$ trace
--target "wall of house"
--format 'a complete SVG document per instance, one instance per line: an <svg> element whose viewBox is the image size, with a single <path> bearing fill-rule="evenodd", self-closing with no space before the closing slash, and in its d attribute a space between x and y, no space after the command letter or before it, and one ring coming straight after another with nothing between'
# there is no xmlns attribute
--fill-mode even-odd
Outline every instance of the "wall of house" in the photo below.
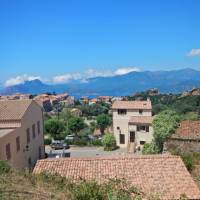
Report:
<svg viewBox="0 0 200 200"><path fill-rule="evenodd" d="M187 140L173 139L168 139L166 143L165 142L165 147L167 150L168 151L181 150L179 151L187 153L198 152L199 154L200 150L200 141L196 140L196 141L191 140Z"/></svg>
<svg viewBox="0 0 200 200"><path fill-rule="evenodd" d="M139 113L139 109L137 110L127 110L127 111L126 115L119 115L117 109L116 109L114 110L113 111L113 129L117 144L119 146L123 148L127 147L127 146L129 142L129 121L131 117L136 116L152 116L151 110L143 110L143 113L141 114ZM120 144L119 136L120 132L121 134L125 134L125 144ZM118 126L120 129L119 131L117 128Z"/></svg>
<svg viewBox="0 0 200 200"><path fill-rule="evenodd" d="M1 150L0 158L4 160L6 160L6 144L10 143L11 147L11 158L8 162L15 168L21 169L24 168L28 168L29 164L28 159L31 158L31 167L33 167L38 159L39 159L39 147L41 147L41 155L43 159L45 155L44 149L44 145L43 126L43 116L42 112L41 107L34 102L32 102L32 103L27 111L23 117L21 124L22 124L21 127L17 128L13 131L6 135L2 138L1 139L0 152ZM17 153L16 146L16 139L19 135L20 139L20 149ZM26 131L28 127L30 130L30 142L31 143L27 144L27 136ZM32 137L32 125L35 124L35 138ZM37 123L37 121L40 121L40 134L38 134ZM28 150L26 147L28 144Z"/></svg>
<svg viewBox="0 0 200 200"><path fill-rule="evenodd" d="M153 129L152 125L147 125L145 126L149 126L149 132L143 131L137 131L137 125L129 125L129 132L131 131L135 131L135 141L136 147L138 147L142 148L143 146L144 145L140 145L140 141L145 141L145 143L150 143L152 141L153 137Z"/></svg>

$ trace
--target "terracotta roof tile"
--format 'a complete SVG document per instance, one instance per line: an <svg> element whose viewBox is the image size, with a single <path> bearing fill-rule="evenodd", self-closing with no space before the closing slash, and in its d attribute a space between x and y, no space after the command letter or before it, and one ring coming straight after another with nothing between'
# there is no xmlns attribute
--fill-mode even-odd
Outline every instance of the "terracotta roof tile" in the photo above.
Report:
<svg viewBox="0 0 200 200"><path fill-rule="evenodd" d="M152 124L153 118L154 117L148 116L133 116L135 117L131 117L129 121L129 123L134 124Z"/></svg>
<svg viewBox="0 0 200 200"><path fill-rule="evenodd" d="M196 141L196 139L200 140L200 121L193 121L185 120L187 121L183 121L180 123L180 127L176 130L175 134L172 135L171 138L189 139L195 139Z"/></svg>
<svg viewBox="0 0 200 200"><path fill-rule="evenodd" d="M150 101L115 101L112 106L112 109L149 109L147 110L152 109L152 106Z"/></svg>
<svg viewBox="0 0 200 200"><path fill-rule="evenodd" d="M195 184L185 166L180 158L176 156L164 155L151 155L147 156L121 156L115 157L93 158L69 158L53 159L39 160L36 165L34 169L34 173L38 173L45 172L54 174L57 173L74 181L78 181L82 178L83 179L90 180L94 179L100 183L104 182L111 178L123 179L123 178L127 180L127 182L141 190L148 195L149 194L159 194L161 199L178 199L181 194L186 194L189 199L200 199L200 192L198 188Z"/></svg>

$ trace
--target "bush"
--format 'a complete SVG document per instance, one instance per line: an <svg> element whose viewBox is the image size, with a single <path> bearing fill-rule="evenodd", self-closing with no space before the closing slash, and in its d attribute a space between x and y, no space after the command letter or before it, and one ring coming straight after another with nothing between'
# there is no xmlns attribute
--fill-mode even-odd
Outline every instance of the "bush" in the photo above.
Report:
<svg viewBox="0 0 200 200"><path fill-rule="evenodd" d="M89 143L94 146L102 146L102 141L98 139L94 139L96 140L91 140Z"/></svg>
<svg viewBox="0 0 200 200"><path fill-rule="evenodd" d="M149 154L155 154L159 153L159 151L154 142L150 142L152 143L145 143L142 150L142 154L146 155Z"/></svg>
<svg viewBox="0 0 200 200"><path fill-rule="evenodd" d="M46 145L50 145L52 141L50 138L45 138L44 141L45 146Z"/></svg>
<svg viewBox="0 0 200 200"><path fill-rule="evenodd" d="M116 149L117 148L116 144L116 140L113 134L109 133L107 133L103 136L102 141L102 145L104 146L104 150L107 151L111 151Z"/></svg>
<svg viewBox="0 0 200 200"><path fill-rule="evenodd" d="M79 139L75 139L73 143L74 145L81 146L87 146L88 142L84 139L78 138Z"/></svg>
<svg viewBox="0 0 200 200"><path fill-rule="evenodd" d="M9 173L11 170L11 168L7 162L3 161L0 160L0 174Z"/></svg>

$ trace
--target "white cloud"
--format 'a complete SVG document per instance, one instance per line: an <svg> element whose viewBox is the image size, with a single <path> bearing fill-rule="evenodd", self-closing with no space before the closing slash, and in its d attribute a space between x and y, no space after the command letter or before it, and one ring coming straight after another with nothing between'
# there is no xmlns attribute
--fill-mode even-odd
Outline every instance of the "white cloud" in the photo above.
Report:
<svg viewBox="0 0 200 200"><path fill-rule="evenodd" d="M55 76L50 80L45 79L41 79L41 77L37 76L29 76L26 74L22 75L12 78L8 79L4 84L6 87L15 85L23 83L26 81L29 81L37 79L50 83L60 84L62 83L66 83L73 80L78 80L82 82L82 83L86 83L88 78L103 77L110 77L118 75L122 75L135 71L139 71L141 70L137 67L124 67L113 70L103 70L89 69L82 73L70 73L62 74Z"/></svg>
<svg viewBox="0 0 200 200"><path fill-rule="evenodd" d="M4 85L7 87L17 85L25 82L26 81L31 81L37 79L41 80L42 79L38 76L29 76L25 74L23 75L8 79L5 83Z"/></svg>
<svg viewBox="0 0 200 200"><path fill-rule="evenodd" d="M68 74L60 75L53 77L53 82L56 83L66 83L72 80L78 80L82 78L81 74L77 73L72 73L74 74Z"/></svg>
<svg viewBox="0 0 200 200"><path fill-rule="evenodd" d="M114 75L123 75L131 72L135 72L142 71L137 67L128 67L124 68L121 68L117 69L114 73Z"/></svg>
<svg viewBox="0 0 200 200"><path fill-rule="evenodd" d="M198 56L200 56L200 48L198 49L192 49L187 55L191 57Z"/></svg>

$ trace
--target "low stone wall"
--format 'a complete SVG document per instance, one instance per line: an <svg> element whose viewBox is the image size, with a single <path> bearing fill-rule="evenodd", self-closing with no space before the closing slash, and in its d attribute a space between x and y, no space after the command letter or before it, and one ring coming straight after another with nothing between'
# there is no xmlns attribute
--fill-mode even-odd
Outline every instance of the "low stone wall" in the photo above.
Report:
<svg viewBox="0 0 200 200"><path fill-rule="evenodd" d="M172 139L168 139L166 143L165 142L165 146L168 152L169 151L180 150L182 152L189 153L196 152L200 153L200 140L194 140Z"/></svg>

